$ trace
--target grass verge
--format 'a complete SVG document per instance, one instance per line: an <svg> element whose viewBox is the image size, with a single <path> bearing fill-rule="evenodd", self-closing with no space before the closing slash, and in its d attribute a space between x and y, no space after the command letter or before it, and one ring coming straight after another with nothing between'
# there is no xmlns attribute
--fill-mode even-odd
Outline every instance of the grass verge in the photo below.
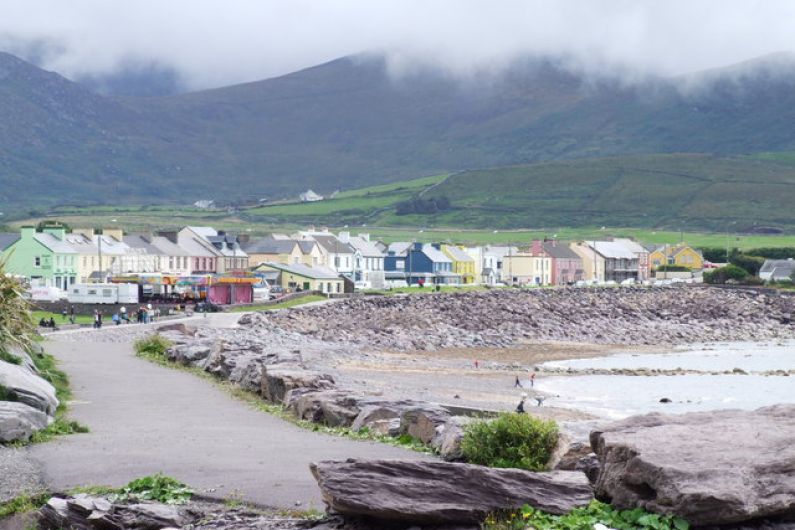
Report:
<svg viewBox="0 0 795 530"><path fill-rule="evenodd" d="M345 437L356 440L371 441L376 441L390 445L401 447L428 454L435 454L433 448L408 435L393 437L372 432L366 429L355 431L347 427L331 427L297 418L281 405L270 403L254 392L245 389L234 383L223 380L197 367L185 365L169 360L166 355L166 351L171 344L168 340L158 335L154 335L146 339L141 339L135 342L134 347L137 356L165 367L191 373L208 381L234 398L245 403L256 410L270 414L305 429L315 432Z"/></svg>
<svg viewBox="0 0 795 530"><path fill-rule="evenodd" d="M230 312L247 312L284 309L320 301L327 300L327 297L320 295L310 295L302 297L296 298L284 302L273 304L263 304L244 306L232 308Z"/></svg>
<svg viewBox="0 0 795 530"><path fill-rule="evenodd" d="M65 320L62 314L45 311L32 311L31 313L35 324L38 324L43 319L48 321L51 317L54 320L57 326L70 324L71 323L68 316ZM93 316L89 315L75 315L75 324L93 324Z"/></svg>
<svg viewBox="0 0 795 530"><path fill-rule="evenodd" d="M573 510L567 514L559 516L551 515L526 505L519 510L490 515L482 526L484 530L591 530L597 523L619 530L689 530L689 524L683 519L673 516L665 516L648 512L640 508L629 510L619 510L607 504L594 500L586 507Z"/></svg>
<svg viewBox="0 0 795 530"><path fill-rule="evenodd" d="M33 493L24 493L6 502L0 504L0 520L6 517L29 512L36 510L42 507L50 497L49 493L45 492L37 492Z"/></svg>

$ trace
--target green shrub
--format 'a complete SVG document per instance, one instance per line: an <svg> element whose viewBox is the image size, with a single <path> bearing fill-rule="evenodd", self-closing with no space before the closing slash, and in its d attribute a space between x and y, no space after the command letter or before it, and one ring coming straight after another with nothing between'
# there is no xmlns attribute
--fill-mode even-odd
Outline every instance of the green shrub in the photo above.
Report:
<svg viewBox="0 0 795 530"><path fill-rule="evenodd" d="M710 284L724 284L730 280L734 280L738 282L743 282L748 275L747 271L742 268L735 265L730 264L723 267L709 271L704 272L703 277L703 282Z"/></svg>
<svg viewBox="0 0 795 530"><path fill-rule="evenodd" d="M158 334L156 334L146 338L137 340L134 344L134 348L138 356L160 360L166 360L166 352L172 345L171 341Z"/></svg>
<svg viewBox="0 0 795 530"><path fill-rule="evenodd" d="M35 326L32 319L28 302L22 297L22 287L16 279L5 274L5 261L0 258L0 351L14 345L26 350L30 349L32 338L36 332Z"/></svg>
<svg viewBox="0 0 795 530"><path fill-rule="evenodd" d="M151 500L167 504L183 504L187 502L191 499L193 492L188 486L174 478L159 473L157 474L143 477L132 481L122 488L117 494L112 497L117 500L128 500L132 499L141 500Z"/></svg>
<svg viewBox="0 0 795 530"><path fill-rule="evenodd" d="M526 505L519 511L490 515L483 524L484 530L523 530L527 529L542 530L590 530L598 523L619 530L689 530L689 524L683 519L673 516L665 516L648 512L640 508L629 510L618 510L607 504L594 500L587 507L574 509L567 514L559 516L551 515Z"/></svg>
<svg viewBox="0 0 795 530"><path fill-rule="evenodd" d="M476 421L466 426L462 446L463 457L470 463L502 468L517 468L536 471L545 469L558 440L558 429L555 421L539 419L525 414L505 413L493 420Z"/></svg>
<svg viewBox="0 0 795 530"><path fill-rule="evenodd" d="M40 508L49 500L50 495L46 493L25 493L0 504L0 519L13 515L23 513L27 513Z"/></svg>

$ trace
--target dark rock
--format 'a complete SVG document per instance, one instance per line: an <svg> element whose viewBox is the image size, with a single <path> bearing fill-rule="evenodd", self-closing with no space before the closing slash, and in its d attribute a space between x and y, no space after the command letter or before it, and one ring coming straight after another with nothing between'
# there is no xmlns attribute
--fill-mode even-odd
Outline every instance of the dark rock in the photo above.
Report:
<svg viewBox="0 0 795 530"><path fill-rule="evenodd" d="M342 390L330 390L314 391L303 389L296 389L289 392L285 398L286 405L298 418L330 426L350 426L359 414L361 397Z"/></svg>
<svg viewBox="0 0 795 530"><path fill-rule="evenodd" d="M430 444L433 440L441 431L436 431L451 419L451 414L441 407L429 403L422 406L417 406L408 408L401 413L401 431L417 439L426 444Z"/></svg>
<svg viewBox="0 0 795 530"><path fill-rule="evenodd" d="M303 369L303 367L277 364L264 366L261 383L261 395L266 399L274 403L280 403L284 402L286 394L290 391L295 389L322 390L333 388L335 380L330 375Z"/></svg>
<svg viewBox="0 0 795 530"><path fill-rule="evenodd" d="M154 503L124 504L113 504L104 498L78 494L71 498L52 497L40 511L39 525L42 530L58 530L67 528L73 530L158 530L169 527L182 527L188 520L176 506Z"/></svg>
<svg viewBox="0 0 795 530"><path fill-rule="evenodd" d="M396 409L385 406L377 405L368 405L363 407L351 425L351 430L358 431L365 427L372 432L397 436L400 432L400 412Z"/></svg>
<svg viewBox="0 0 795 530"><path fill-rule="evenodd" d="M565 513L576 507L588 505L592 498L591 488L585 476L578 472L555 471L547 473L536 473L515 469L497 469L465 464L431 461L377 461L349 460L344 462L321 462L310 465L329 510L347 516L367 517L383 521L395 521L418 524L476 524L483 521L487 514L498 510L515 509L527 504L554 514Z"/></svg>
<svg viewBox="0 0 795 530"><path fill-rule="evenodd" d="M622 509L642 507L655 512L678 515L694 525L741 523L762 518L792 514L795 500L795 405L777 405L750 411L728 410L692 413L680 415L651 414L629 418L591 432L591 445L599 458L601 469L596 485L597 496Z"/></svg>

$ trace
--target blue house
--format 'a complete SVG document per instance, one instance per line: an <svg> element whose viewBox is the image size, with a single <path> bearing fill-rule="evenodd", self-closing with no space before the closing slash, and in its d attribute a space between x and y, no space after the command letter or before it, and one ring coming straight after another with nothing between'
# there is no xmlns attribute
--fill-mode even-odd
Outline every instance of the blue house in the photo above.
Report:
<svg viewBox="0 0 795 530"><path fill-rule="evenodd" d="M405 243L393 243L387 249L384 264L387 275L393 278L397 275L402 274L409 285L416 285L421 283L426 285L437 284L460 284L461 276L453 272L453 262L440 249L440 245L431 245L420 243L409 244Z"/></svg>

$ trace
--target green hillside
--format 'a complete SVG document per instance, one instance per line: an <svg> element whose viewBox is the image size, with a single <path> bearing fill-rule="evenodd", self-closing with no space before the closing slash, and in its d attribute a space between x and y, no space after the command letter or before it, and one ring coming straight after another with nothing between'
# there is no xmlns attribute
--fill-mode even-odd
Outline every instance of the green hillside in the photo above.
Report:
<svg viewBox="0 0 795 530"><path fill-rule="evenodd" d="M514 184L503 178L506 169L493 174L499 182L474 183L478 175L492 176L491 167L552 161L688 152L728 157L768 152L758 162L788 163L779 153L795 151L795 59L789 56L752 61L724 74L719 70L696 82L700 91L680 91L680 80L655 78L632 86L608 78L595 82L563 69L555 58L527 57L516 61L497 78L464 82L431 70L419 70L401 79L389 76L383 57L364 56L344 58L273 79L193 93L152 97L109 97L0 52L0 210L8 217L44 212L57 205L152 204L188 205L199 199L214 199L218 205L255 204L260 198L286 199L310 188L323 194L438 174L481 170L446 182L444 192L462 206L478 207L471 220L459 209L431 221L505 226L562 221L549 215L521 218L510 201L549 210L573 211L571 223L603 223L620 193L628 211L617 210L616 222L651 225L664 221L668 195L703 194L700 206L712 226L721 221L724 202L736 194L751 198L752 205L731 203L745 218L756 217L757 181L736 181L737 189L723 189L716 184L707 195L693 175L677 176L678 168L657 167L666 174L635 188L631 166L624 181L607 169L602 181L571 173L571 195L560 181L557 194L548 192L535 176ZM356 218L387 205L384 197L369 196L347 204L340 220ZM788 195L789 187L771 182L762 187L772 196ZM263 216L295 215L292 209L254 213ZM472 188L480 198L465 197L463 188ZM512 198L498 199L502 187ZM771 216L780 203L770 203ZM550 203L538 205L541 195ZM655 207L640 206L656 200Z"/></svg>
<svg viewBox="0 0 795 530"><path fill-rule="evenodd" d="M356 226L426 229L504 230L533 229L546 233L592 233L594 228L652 231L693 231L745 233L771 231L795 232L795 217L791 206L795 203L795 166L785 152L773 157L767 154L739 157L720 157L690 154L646 155L541 163L444 174L343 192L320 202L275 204L233 211L159 206L56 208L51 215L73 224L90 222L94 225L114 219L122 226L172 226L188 224L214 224L220 228L240 226L259 232L271 228L280 230L310 225L338 227ZM399 204L416 199L447 198L451 208L440 213L397 215Z"/></svg>

